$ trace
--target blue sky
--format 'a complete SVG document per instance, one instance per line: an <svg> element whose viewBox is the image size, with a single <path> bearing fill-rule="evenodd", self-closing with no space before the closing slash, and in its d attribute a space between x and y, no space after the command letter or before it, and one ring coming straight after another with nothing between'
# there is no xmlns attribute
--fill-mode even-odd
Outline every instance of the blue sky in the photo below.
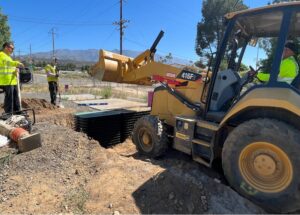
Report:
<svg viewBox="0 0 300 215"><path fill-rule="evenodd" d="M31 43L32 52L48 51L52 50L52 41L50 31L53 27L55 30L55 49L104 49L108 50L119 49L119 32L117 26L111 24L119 19L119 0L20 0L1 0L0 5L3 14L8 15L9 25L11 27L12 39L15 43L15 54L18 55L19 49L21 54L25 54L29 53L29 47ZM125 31L123 45L123 49L142 51L150 47L160 30L164 30L165 34L158 47L157 53L165 55L171 52L173 56L194 61L198 59L194 49L195 45L196 29L197 22L201 21L201 12L202 0L126 0L123 4L123 19L130 20ZM266 5L269 0L244 0L244 3L251 8Z"/></svg>

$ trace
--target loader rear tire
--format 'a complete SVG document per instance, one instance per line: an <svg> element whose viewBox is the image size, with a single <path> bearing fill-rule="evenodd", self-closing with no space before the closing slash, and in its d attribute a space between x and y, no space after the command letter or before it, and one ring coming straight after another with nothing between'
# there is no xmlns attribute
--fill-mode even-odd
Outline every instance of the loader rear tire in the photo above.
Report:
<svg viewBox="0 0 300 215"><path fill-rule="evenodd" d="M243 123L234 129L228 136L224 144L222 154L222 164L225 175L230 185L242 195L261 206L267 211L279 213L286 213L295 211L300 208L300 132L293 127L283 122L272 119L263 118L265 119L254 119Z"/></svg>
<svg viewBox="0 0 300 215"><path fill-rule="evenodd" d="M169 140L166 131L165 127L161 121L155 116L147 115L137 120L137 121L134 126L132 137L133 142L136 146L138 151L142 154L146 155L152 158L155 158L161 156L165 153L168 148L169 144Z"/></svg>

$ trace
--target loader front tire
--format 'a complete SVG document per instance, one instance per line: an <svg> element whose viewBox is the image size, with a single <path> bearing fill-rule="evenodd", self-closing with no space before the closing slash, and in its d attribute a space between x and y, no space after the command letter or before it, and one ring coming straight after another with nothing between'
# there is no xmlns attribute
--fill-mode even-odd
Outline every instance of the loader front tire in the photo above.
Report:
<svg viewBox="0 0 300 215"><path fill-rule="evenodd" d="M300 209L300 131L286 123L272 119L262 118L264 119L254 119L243 123L235 128L228 136L224 144L222 154L222 164L225 176L231 186L242 195L261 206L267 211L279 213L286 213L295 211Z"/></svg>
<svg viewBox="0 0 300 215"><path fill-rule="evenodd" d="M147 115L137 120L137 122L135 123L132 135L132 139L134 144L136 145L137 149L140 153L152 158L155 158L163 155L166 151L168 149L169 141L166 131L166 130L163 124L158 118L158 117L150 115Z"/></svg>

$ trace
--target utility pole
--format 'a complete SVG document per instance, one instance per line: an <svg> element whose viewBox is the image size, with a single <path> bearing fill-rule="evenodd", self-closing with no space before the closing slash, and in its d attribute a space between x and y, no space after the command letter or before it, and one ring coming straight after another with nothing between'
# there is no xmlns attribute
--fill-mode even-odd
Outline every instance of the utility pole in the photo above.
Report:
<svg viewBox="0 0 300 215"><path fill-rule="evenodd" d="M129 20L127 20L123 19L123 0L120 0L120 19L118 23L117 21L112 24L117 25L119 26L120 34L120 53L122 56L123 44L123 36L124 34L123 29L124 29L128 26L123 25L126 23L129 23Z"/></svg>
<svg viewBox="0 0 300 215"><path fill-rule="evenodd" d="M56 36L55 30L56 29L52 28L49 33L52 35L52 59L56 58L55 57L55 34Z"/></svg>
<svg viewBox="0 0 300 215"><path fill-rule="evenodd" d="M29 47L30 53L29 68L32 75L32 83L34 83L33 68L32 52L31 43Z"/></svg>
<svg viewBox="0 0 300 215"><path fill-rule="evenodd" d="M122 2L124 1L120 0L120 53L122 56L122 49L123 45L122 47L123 39L123 17L122 10L123 12L122 6Z"/></svg>
<svg viewBox="0 0 300 215"><path fill-rule="evenodd" d="M21 53L20 49L18 49L18 58L20 61L20 53Z"/></svg>
<svg viewBox="0 0 300 215"><path fill-rule="evenodd" d="M32 62L32 54L31 43L29 48L30 50L30 62Z"/></svg>

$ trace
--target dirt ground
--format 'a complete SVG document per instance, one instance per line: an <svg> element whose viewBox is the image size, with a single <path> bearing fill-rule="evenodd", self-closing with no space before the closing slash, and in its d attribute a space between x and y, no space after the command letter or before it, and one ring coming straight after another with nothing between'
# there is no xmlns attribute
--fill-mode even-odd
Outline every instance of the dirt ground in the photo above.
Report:
<svg viewBox="0 0 300 215"><path fill-rule="evenodd" d="M76 132L72 129L74 125L72 114L78 110L70 108L61 109L53 106L46 101L35 99L23 99L23 106L36 109L37 122L32 131L41 133L42 139L42 147L19 155L15 149L6 147L0 149L0 154L7 153L0 161L0 210L2 214L31 213L91 213L120 214L181 213L179 214L204 213L264 213L264 211L239 195L223 183L221 176L193 161L187 156L179 152L170 150L166 156L158 160L148 159L138 154L130 138L123 143L107 149L101 147L97 141L91 140L83 133Z"/></svg>

